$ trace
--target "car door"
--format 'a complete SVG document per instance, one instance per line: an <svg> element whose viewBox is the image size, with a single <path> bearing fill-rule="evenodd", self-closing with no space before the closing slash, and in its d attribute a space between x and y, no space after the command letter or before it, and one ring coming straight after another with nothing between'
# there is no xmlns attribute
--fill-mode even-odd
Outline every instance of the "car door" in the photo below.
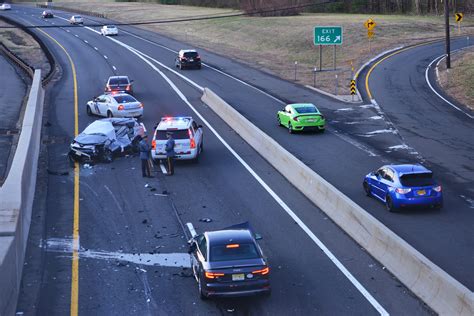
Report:
<svg viewBox="0 0 474 316"><path fill-rule="evenodd" d="M374 176L371 179L370 184L372 189L372 193L377 197L383 199L384 197L384 192L383 185L381 182L385 174L385 168L381 168L374 172Z"/></svg>
<svg viewBox="0 0 474 316"><path fill-rule="evenodd" d="M203 269L202 266L202 262L208 261L207 260L207 241L204 235L198 235L194 240L194 249L192 253L191 254L191 263L193 268L193 272L195 275L198 279Z"/></svg>
<svg viewBox="0 0 474 316"><path fill-rule="evenodd" d="M291 113L291 110L289 106L286 106L282 115L281 121L282 125L287 126L288 124Z"/></svg>
<svg viewBox="0 0 474 316"><path fill-rule="evenodd" d="M202 128L199 127L196 122L193 121L192 124L192 128L194 132L196 144L199 146L201 145L202 141Z"/></svg>
<svg viewBox="0 0 474 316"><path fill-rule="evenodd" d="M380 197L385 200L386 197L389 193L391 189L394 185L394 171L389 168L385 168L384 170L384 174L380 181L381 192L381 196Z"/></svg>
<svg viewBox="0 0 474 316"><path fill-rule="evenodd" d="M105 116L107 115L108 103L108 96L106 95L102 95L98 97L97 106L100 112L99 114Z"/></svg>

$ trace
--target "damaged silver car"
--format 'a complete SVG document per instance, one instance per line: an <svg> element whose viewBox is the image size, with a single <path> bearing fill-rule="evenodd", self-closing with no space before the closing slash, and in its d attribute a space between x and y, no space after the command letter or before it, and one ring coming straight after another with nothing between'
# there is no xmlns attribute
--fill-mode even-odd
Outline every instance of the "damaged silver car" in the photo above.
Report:
<svg viewBox="0 0 474 316"><path fill-rule="evenodd" d="M139 142L142 136L146 134L146 130L143 123L139 123L135 118L107 118L94 121L88 127L73 140L70 146L69 157L71 161L100 161L108 163L112 162L115 155L133 152L137 152Z"/></svg>

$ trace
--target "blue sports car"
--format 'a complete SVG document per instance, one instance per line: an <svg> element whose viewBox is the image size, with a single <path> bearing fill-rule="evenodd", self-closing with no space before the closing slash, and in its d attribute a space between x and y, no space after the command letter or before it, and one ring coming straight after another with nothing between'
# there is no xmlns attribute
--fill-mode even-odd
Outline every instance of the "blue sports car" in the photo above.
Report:
<svg viewBox="0 0 474 316"><path fill-rule="evenodd" d="M373 196L385 203L388 211L393 212L403 207L418 206L427 206L441 208L443 204L442 189L440 185L434 180L432 171L420 165L404 164L406 165L389 165L383 166L377 170L366 175L363 184L367 196Z"/></svg>

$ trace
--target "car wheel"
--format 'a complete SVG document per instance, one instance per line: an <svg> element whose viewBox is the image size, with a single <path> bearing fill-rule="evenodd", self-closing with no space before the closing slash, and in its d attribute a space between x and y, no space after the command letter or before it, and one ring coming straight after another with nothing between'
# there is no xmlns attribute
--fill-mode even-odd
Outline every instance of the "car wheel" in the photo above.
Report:
<svg viewBox="0 0 474 316"><path fill-rule="evenodd" d="M102 157L103 162L107 163L111 163L113 160L113 155L111 150L109 149L104 149Z"/></svg>
<svg viewBox="0 0 474 316"><path fill-rule="evenodd" d="M88 116L92 116L93 114L91 109L89 105L86 106L86 111Z"/></svg>
<svg viewBox="0 0 474 316"><path fill-rule="evenodd" d="M388 195L386 197L386 207L389 212L396 212L396 210L393 204L392 198Z"/></svg>
<svg viewBox="0 0 474 316"><path fill-rule="evenodd" d="M203 142L202 140L200 147L200 153L202 153L204 148L203 146Z"/></svg>
<svg viewBox="0 0 474 316"><path fill-rule="evenodd" d="M288 123L288 130L290 134L294 134L292 133L294 132L292 128L291 123Z"/></svg>
<svg viewBox="0 0 474 316"><path fill-rule="evenodd" d="M108 111L107 112L107 116L108 118L112 118L113 116L112 112L110 110Z"/></svg>
<svg viewBox="0 0 474 316"><path fill-rule="evenodd" d="M278 125L279 126L283 125L281 123L281 119L279 115L277 115L277 119Z"/></svg>
<svg viewBox="0 0 474 316"><path fill-rule="evenodd" d="M201 300L206 300L208 298L203 288L202 289L202 284L201 277L198 277L198 287L199 295Z"/></svg>
<svg viewBox="0 0 474 316"><path fill-rule="evenodd" d="M198 67L197 65L197 69L201 69L202 67L200 64Z"/></svg>
<svg viewBox="0 0 474 316"><path fill-rule="evenodd" d="M363 187L366 194L366 196L370 197L372 196L369 185L365 180L363 183Z"/></svg>

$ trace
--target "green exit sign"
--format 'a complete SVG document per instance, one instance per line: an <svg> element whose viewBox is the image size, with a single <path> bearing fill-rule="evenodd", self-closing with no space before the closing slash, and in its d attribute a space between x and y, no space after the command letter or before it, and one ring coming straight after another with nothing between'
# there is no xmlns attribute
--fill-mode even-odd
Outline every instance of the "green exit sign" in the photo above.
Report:
<svg viewBox="0 0 474 316"><path fill-rule="evenodd" d="M314 45L342 45L343 41L343 37L342 26L315 26L314 31Z"/></svg>

